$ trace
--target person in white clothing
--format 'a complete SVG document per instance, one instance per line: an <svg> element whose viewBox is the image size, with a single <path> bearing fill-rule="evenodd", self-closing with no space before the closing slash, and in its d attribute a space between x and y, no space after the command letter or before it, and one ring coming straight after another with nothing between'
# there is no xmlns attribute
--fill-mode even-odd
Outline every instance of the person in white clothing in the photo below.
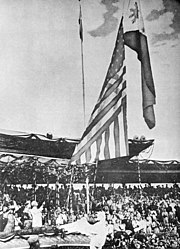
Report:
<svg viewBox="0 0 180 249"><path fill-rule="evenodd" d="M93 228L91 232L92 234L91 233L90 249L100 249L104 246L108 232L108 228L106 220L106 217L104 212L98 212L97 217L98 222L93 225Z"/></svg>
<svg viewBox="0 0 180 249"><path fill-rule="evenodd" d="M32 218L32 225L33 229L35 227L42 227L42 211L44 202L40 208L38 208L38 203L36 201L32 201L31 205L32 207L30 211Z"/></svg>
<svg viewBox="0 0 180 249"><path fill-rule="evenodd" d="M84 217L77 221L69 224L62 225L61 228L65 229L68 233L78 232L84 234L85 234L90 237L90 249L101 249L105 243L107 234L108 234L108 230L105 213L103 212L98 212L97 215L97 222L94 224L92 224L88 223L87 219Z"/></svg>

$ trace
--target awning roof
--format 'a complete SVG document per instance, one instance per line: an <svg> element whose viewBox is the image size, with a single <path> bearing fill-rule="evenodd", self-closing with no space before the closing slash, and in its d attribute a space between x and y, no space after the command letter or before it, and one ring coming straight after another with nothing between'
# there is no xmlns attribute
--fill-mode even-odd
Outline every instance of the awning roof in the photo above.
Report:
<svg viewBox="0 0 180 249"><path fill-rule="evenodd" d="M6 132L3 130L4 131L0 131L0 152L10 153L14 153L32 155L42 156L49 157L65 159L70 159L74 151L75 147L79 142L79 140L77 139L61 138L53 138L44 135L36 134L30 134L19 132L9 132L11 131Z"/></svg>
<svg viewBox="0 0 180 249"><path fill-rule="evenodd" d="M57 138L36 134L32 134L9 132L0 133L0 167L1 165L3 179L11 183L27 183L33 179L34 175L36 175L36 182L46 183L46 181L55 182L59 173L60 181L65 181L69 183L71 172L69 161L79 140L77 139ZM179 162L168 162L162 163L155 161L148 161L137 163L137 161L130 159L136 156L142 151L153 145L154 140L146 140L142 141L138 140L129 140L129 156L127 157L116 158L107 160L99 161L96 170L94 165L89 165L88 172L90 178L90 182L93 182L94 174L96 174L96 183L139 183L139 172L141 176L141 182L172 182L180 179L180 167ZM86 174L84 165L77 165L75 171L76 182L83 182Z"/></svg>
<svg viewBox="0 0 180 249"><path fill-rule="evenodd" d="M119 159L102 161L98 164L96 181L99 183L140 183L138 182L145 183L170 183L179 182L180 176L180 162L176 161L167 161L145 160L128 160L120 158Z"/></svg>
<svg viewBox="0 0 180 249"><path fill-rule="evenodd" d="M37 134L31 134L19 132L0 130L0 152L22 154L39 156L56 158L67 159L71 158L75 149L75 146L79 143L80 139L59 138L55 138L48 136ZM147 148L153 144L154 140L141 141L139 140L131 140L130 138L128 142L129 146L129 158L136 156L142 151Z"/></svg>

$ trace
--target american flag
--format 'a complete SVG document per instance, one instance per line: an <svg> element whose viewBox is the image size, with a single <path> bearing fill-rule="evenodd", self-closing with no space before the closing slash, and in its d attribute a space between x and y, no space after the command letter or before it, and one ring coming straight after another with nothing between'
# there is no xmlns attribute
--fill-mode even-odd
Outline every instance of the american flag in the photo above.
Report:
<svg viewBox="0 0 180 249"><path fill-rule="evenodd" d="M126 110L127 106L126 85L125 75L126 73L126 68L124 63L125 59L125 54L123 36L123 31L122 20L121 20L113 53L111 60L100 95L93 111L91 115L89 123L72 157L71 162L75 161L79 163L87 163L93 161L113 158L128 155L128 146L127 127Z"/></svg>

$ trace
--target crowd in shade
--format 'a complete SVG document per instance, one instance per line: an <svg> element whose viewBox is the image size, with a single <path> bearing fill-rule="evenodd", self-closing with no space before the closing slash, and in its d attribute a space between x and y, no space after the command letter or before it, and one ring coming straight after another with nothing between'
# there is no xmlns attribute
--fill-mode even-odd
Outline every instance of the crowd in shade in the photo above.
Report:
<svg viewBox="0 0 180 249"><path fill-rule="evenodd" d="M163 186L159 185L155 187L150 184L144 186L140 186L123 185L116 188L110 184L106 189L103 185L99 186L90 186L89 193L89 213L87 216L87 200L86 196L87 192L85 186L79 189L73 190L73 194L70 198L70 188L62 185L57 188L46 186L34 186L34 188L29 188L25 186L5 186L3 204L0 216L1 222L0 233L3 231L7 223L6 219L10 215L14 217L14 231L30 229L38 227L53 226L60 229L63 225L77 221L84 217L93 225L96 221L97 213L103 211L105 215L107 228L108 232L106 242L103 248L136 249L134 248L155 249L165 249L180 248L180 187L177 183L171 186Z"/></svg>

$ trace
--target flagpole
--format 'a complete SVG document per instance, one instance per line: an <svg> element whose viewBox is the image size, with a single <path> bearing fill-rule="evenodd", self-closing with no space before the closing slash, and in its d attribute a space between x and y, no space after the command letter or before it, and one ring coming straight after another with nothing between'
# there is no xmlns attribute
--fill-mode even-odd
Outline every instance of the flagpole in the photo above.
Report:
<svg viewBox="0 0 180 249"><path fill-rule="evenodd" d="M84 129L86 125L86 120L85 116L86 112L85 95L85 88L84 65L84 55L83 38L83 27L82 16L81 1L79 0L79 32L81 43L81 64L82 78L82 82L83 98L83 113ZM86 193L87 209L87 214L89 214L89 179L87 174L86 179Z"/></svg>
<svg viewBox="0 0 180 249"><path fill-rule="evenodd" d="M84 73L84 62L83 47L83 43L81 40L81 52L82 66L82 82L83 96L83 114L84 126L85 128L85 122L86 124L85 117L85 111L86 113L85 108L86 110L85 101L85 88Z"/></svg>
<svg viewBox="0 0 180 249"><path fill-rule="evenodd" d="M83 113L84 129L86 124L85 116L86 112L85 95L85 84L84 63L84 55L83 38L83 31L82 14L81 1L79 0L79 31L81 46L81 65L82 79L82 83L83 99Z"/></svg>

